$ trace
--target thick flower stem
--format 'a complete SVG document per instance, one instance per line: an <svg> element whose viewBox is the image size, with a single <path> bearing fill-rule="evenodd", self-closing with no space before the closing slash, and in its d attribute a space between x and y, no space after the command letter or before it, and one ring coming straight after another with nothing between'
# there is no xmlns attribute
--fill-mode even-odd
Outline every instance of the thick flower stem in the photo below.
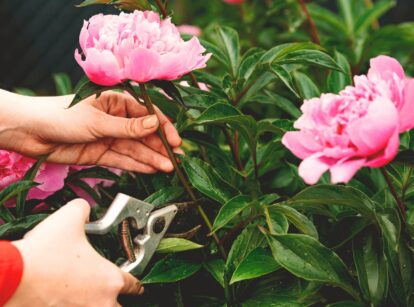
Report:
<svg viewBox="0 0 414 307"><path fill-rule="evenodd" d="M320 45L320 40L316 26L308 10L305 0L298 0L302 10L304 14L305 15L310 27L310 32L311 38L313 43Z"/></svg>
<svg viewBox="0 0 414 307"><path fill-rule="evenodd" d="M177 160L168 142L164 132L161 126L157 129L162 142L175 169L176 173L188 194L193 201L197 202L198 200L195 195L187 181L184 174L179 167ZM156 114L155 109L149 96L146 89L145 84L141 83L138 85L140 86L141 94L147 109L150 114ZM208 216L199 204L197 207L200 214L205 223L211 233L213 227L210 221ZM223 247L220 243L220 241L217 235L213 233L213 237L224 259L228 258ZM139 101L139 98L133 89L127 86L127 91L134 96L137 101Z"/></svg>
<svg viewBox="0 0 414 307"><path fill-rule="evenodd" d="M164 19L165 18L169 15L168 14L167 11L163 4L162 4L161 0L156 0L156 3Z"/></svg>
<svg viewBox="0 0 414 307"><path fill-rule="evenodd" d="M405 223L406 219L406 211L405 206L403 200L399 197L395 188L389 175L385 169L384 168L380 168L381 172L390 190L390 191L394 198L398 206L403 222Z"/></svg>

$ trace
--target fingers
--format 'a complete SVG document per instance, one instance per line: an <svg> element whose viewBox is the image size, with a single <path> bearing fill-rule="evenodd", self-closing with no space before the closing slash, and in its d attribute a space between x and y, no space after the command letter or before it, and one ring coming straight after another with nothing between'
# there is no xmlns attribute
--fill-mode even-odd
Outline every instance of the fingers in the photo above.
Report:
<svg viewBox="0 0 414 307"><path fill-rule="evenodd" d="M124 170L128 171L149 174L157 173L157 169L147 164L137 161L125 154L120 153L113 150L109 150L97 161L97 165L109 167L115 167Z"/></svg>
<svg viewBox="0 0 414 307"><path fill-rule="evenodd" d="M158 129L159 121L156 115L153 115L136 118L126 118L108 115L103 116L105 117L99 119L99 121L95 123L94 128L94 133L99 137L122 138L133 139L137 139L142 138L154 133Z"/></svg>
<svg viewBox="0 0 414 307"><path fill-rule="evenodd" d="M141 284L138 279L137 279L132 275L128 273L121 271L124 282L124 284L120 291L120 294L136 295L140 295L144 293L144 288Z"/></svg>
<svg viewBox="0 0 414 307"><path fill-rule="evenodd" d="M142 143L138 141L121 139L113 143L110 149L122 155L125 155L133 159L138 162L148 165L158 170L166 172L171 172L173 169L173 165L169 158L150 148Z"/></svg>

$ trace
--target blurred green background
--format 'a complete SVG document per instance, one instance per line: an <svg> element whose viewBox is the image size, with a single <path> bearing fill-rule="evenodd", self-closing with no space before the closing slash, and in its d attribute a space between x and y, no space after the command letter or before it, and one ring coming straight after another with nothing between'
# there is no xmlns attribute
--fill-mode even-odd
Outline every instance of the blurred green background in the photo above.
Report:
<svg viewBox="0 0 414 307"><path fill-rule="evenodd" d="M78 36L84 20L99 12L108 13L117 11L107 6L96 6L85 8L75 8L82 0L0 0L0 36L1 46L0 53L0 83L3 88L25 87L33 89L41 93L47 93L53 91L53 82L51 76L55 73L64 72L69 74L73 82L77 82L82 74L73 57L74 50L78 47ZM179 23L193 24L204 27L212 23L222 24L227 23L236 28L239 14L236 6L227 5L221 0L198 1L190 0L172 0L170 5L174 10L174 22ZM381 24L388 24L414 20L412 12L414 5L413 0L398 0L396 6L381 20ZM334 0L321 1L328 7L335 9Z"/></svg>

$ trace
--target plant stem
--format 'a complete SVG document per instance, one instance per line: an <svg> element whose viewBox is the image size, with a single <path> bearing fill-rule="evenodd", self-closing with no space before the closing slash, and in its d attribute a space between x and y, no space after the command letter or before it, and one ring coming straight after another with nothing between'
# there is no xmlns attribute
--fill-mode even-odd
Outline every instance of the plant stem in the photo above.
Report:
<svg viewBox="0 0 414 307"><path fill-rule="evenodd" d="M394 198L399 208L399 209L403 222L405 222L406 218L406 211L405 206L403 201L398 195L390 177L388 173L385 169L386 168L380 168L382 174L390 190L390 191Z"/></svg>
<svg viewBox="0 0 414 307"><path fill-rule="evenodd" d="M231 150L232 154L239 171L243 171L244 168L240 160L238 153L238 151L234 144L230 134L226 128L225 127L221 130L223 130L223 133Z"/></svg>
<svg viewBox="0 0 414 307"><path fill-rule="evenodd" d="M193 86L198 88L201 89L199 84L193 72L191 72L187 75L189 75L191 82L191 83Z"/></svg>
<svg viewBox="0 0 414 307"><path fill-rule="evenodd" d="M316 26L307 8L307 6L305 2L305 0L298 0L301 7L302 11L305 15L310 27L310 32L311 38L313 43L320 45L320 40Z"/></svg>
<svg viewBox="0 0 414 307"><path fill-rule="evenodd" d="M193 201L197 202L198 200L187 181L183 173L179 167L177 160L168 142L164 132L160 126L158 129L159 136L164 146L173 165L177 175L190 197ZM146 89L145 84L139 83L141 94L147 109L150 114L156 114L155 109L149 96ZM212 225L207 215L203 209L200 205L197 206L199 213L207 226L210 232L212 231ZM226 259L227 257L226 253L223 247L220 243L218 236L214 233L213 237L223 258ZM132 87L126 86L125 88L139 103L139 98L135 92Z"/></svg>
<svg viewBox="0 0 414 307"><path fill-rule="evenodd" d="M168 14L167 11L163 4L162 4L161 0L156 0L156 3L164 19L165 18L169 15Z"/></svg>

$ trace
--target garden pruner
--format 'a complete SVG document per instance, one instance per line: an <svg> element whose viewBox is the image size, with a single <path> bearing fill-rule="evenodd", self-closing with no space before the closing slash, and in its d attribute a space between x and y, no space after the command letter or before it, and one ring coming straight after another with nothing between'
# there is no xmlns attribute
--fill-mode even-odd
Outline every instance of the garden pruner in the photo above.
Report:
<svg viewBox="0 0 414 307"><path fill-rule="evenodd" d="M152 257L156 249L176 214L178 209L176 205L171 205L155 210L153 205L121 193L118 193L104 216L99 220L85 224L85 229L86 233L91 234L102 235L108 233L113 227L119 225L124 219L129 219L133 228L137 230L143 230L143 232L132 239L133 243L133 248L135 255L135 262L127 261L119 267L126 272L132 272L138 275L142 273Z"/></svg>

